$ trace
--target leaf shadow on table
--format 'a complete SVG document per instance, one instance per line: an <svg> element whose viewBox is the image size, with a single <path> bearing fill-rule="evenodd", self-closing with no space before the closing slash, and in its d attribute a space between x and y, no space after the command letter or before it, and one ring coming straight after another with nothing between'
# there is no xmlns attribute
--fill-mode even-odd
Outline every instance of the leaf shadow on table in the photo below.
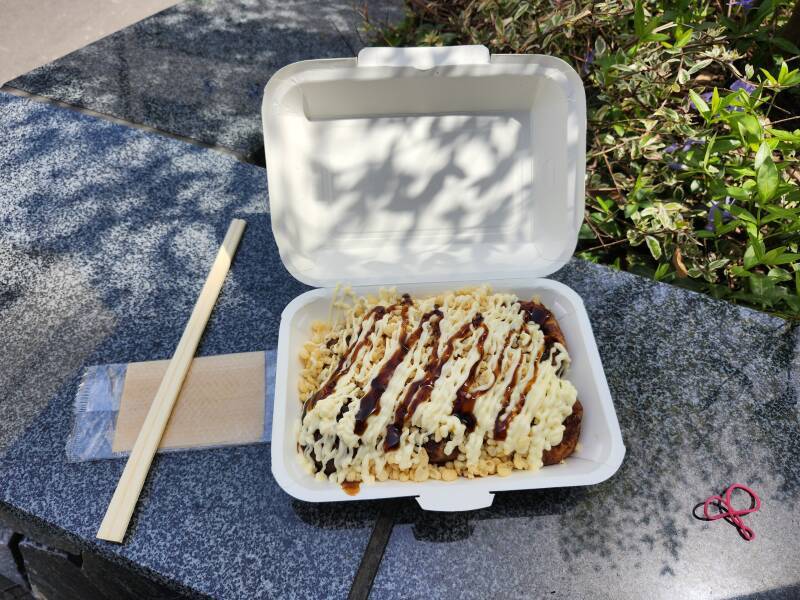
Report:
<svg viewBox="0 0 800 600"><path fill-rule="evenodd" d="M736 596L728 598L728 600L794 600L800 597L800 584L795 584L762 591L756 593Z"/></svg>
<svg viewBox="0 0 800 600"><path fill-rule="evenodd" d="M262 141L260 111L263 88L270 77L281 67L300 60L352 56L360 45L354 26L361 18L350 2L226 2L183 2L28 73L9 83L15 87L210 144L224 146L245 155L256 152Z"/></svg>

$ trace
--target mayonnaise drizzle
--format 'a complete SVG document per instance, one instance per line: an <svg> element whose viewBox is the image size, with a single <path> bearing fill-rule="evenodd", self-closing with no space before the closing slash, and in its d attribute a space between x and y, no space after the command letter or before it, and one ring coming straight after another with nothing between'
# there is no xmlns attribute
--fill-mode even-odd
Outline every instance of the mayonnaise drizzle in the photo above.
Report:
<svg viewBox="0 0 800 600"><path fill-rule="evenodd" d="M370 483L392 463L405 471L428 461L422 446L431 440L444 443L445 454L459 453L469 469L476 466L486 443L496 443L498 455L520 455L531 470L540 468L542 453L561 442L564 419L570 414L577 395L574 386L560 376L570 361L565 347L547 336L515 295L493 293L485 286L417 300L383 290L380 300L359 298L349 305L338 303L343 319L336 324L325 340L334 358L320 374L319 388L306 399L298 440L302 460L309 471L342 483L349 472Z"/></svg>

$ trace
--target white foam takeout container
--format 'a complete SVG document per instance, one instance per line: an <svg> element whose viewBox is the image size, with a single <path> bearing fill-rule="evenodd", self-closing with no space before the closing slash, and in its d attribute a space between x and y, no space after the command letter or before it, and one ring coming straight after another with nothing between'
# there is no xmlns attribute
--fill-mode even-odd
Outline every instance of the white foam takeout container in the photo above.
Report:
<svg viewBox="0 0 800 600"><path fill-rule="evenodd" d="M585 308L579 296L564 284L541 278L563 267L574 251L584 208L585 144L585 98L581 79L564 61L539 55L491 55L483 45L441 48L367 48L355 58L302 61L282 68L267 83L262 107L272 226L283 263L297 280L318 288L296 297L282 312L278 346L271 455L273 475L285 491L300 500L322 502L415 496L423 509L449 511L469 510L489 506L496 491L588 485L604 481L618 470L625 452L616 414ZM334 286L349 282L360 295L390 285L415 296L486 282L498 291L512 291L525 300L536 294L555 313L565 336L573 364L568 375L585 409L579 449L563 463L532 472L448 482L386 482L362 485L357 496L348 496L337 484L317 481L303 469L297 457L296 434L302 407L297 389L300 367L298 355L314 320L327 319Z"/></svg>

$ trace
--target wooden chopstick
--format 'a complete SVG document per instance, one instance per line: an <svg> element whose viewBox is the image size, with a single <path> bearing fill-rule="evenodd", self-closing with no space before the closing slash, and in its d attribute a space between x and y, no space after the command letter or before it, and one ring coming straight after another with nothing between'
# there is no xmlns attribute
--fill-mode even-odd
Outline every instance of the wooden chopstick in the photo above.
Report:
<svg viewBox="0 0 800 600"><path fill-rule="evenodd" d="M135 442L97 534L97 538L120 543L123 539L157 448L209 317L215 304L246 224L244 220L234 218L230 225L176 349Z"/></svg>

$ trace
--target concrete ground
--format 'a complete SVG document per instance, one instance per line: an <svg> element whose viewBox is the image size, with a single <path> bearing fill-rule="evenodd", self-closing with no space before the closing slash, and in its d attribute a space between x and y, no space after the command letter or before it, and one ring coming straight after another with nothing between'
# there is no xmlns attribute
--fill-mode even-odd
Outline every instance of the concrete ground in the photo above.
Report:
<svg viewBox="0 0 800 600"><path fill-rule="evenodd" d="M28 600L33 598L28 590L22 586L15 583L9 580L4 577L0 576L0 600Z"/></svg>
<svg viewBox="0 0 800 600"><path fill-rule="evenodd" d="M54 60L177 3L178 0L138 0L134 2L123 0L45 0L0 0L0 85L20 75Z"/></svg>

